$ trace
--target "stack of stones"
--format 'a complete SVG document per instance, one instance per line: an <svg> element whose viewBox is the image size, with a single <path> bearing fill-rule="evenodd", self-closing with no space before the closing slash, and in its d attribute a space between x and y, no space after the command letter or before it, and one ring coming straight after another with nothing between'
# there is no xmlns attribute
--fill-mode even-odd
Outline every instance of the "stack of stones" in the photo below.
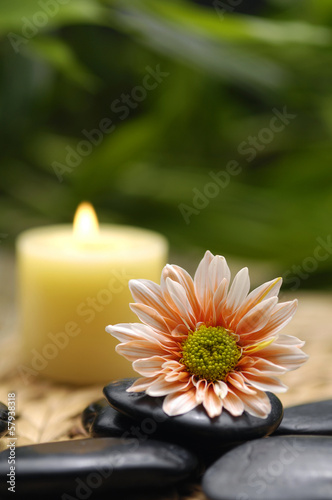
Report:
<svg viewBox="0 0 332 500"><path fill-rule="evenodd" d="M168 418L162 409L163 398L155 398L142 393L129 393L125 390L133 383L134 379L126 379L111 383L103 389L106 398L93 403L83 412L82 419L85 429L93 436L116 436L121 439L130 439L139 443L145 443L152 439L162 442L167 442L180 444L199 458L203 491L210 500L325 500L332 499L332 400L317 402L288 408L284 411L280 401L274 394L268 393L273 410L266 419L257 418L245 413L239 417L233 417L226 411L214 419L210 419L202 407L198 407L183 415Z"/></svg>
<svg viewBox="0 0 332 500"><path fill-rule="evenodd" d="M202 407L198 407L183 415L169 417L162 410L163 398L155 398L142 393L125 392L135 379L126 379L113 382L104 388L104 398L89 405L82 414L83 425L92 438L20 447L16 449L17 472L17 487L16 498L26 498L30 494L37 498L36 494L64 500L97 498L131 498L132 492L145 499L158 497L158 489L163 491L185 481L201 482L206 497L211 500L327 500L332 498L332 400L289 408L283 412L282 404L276 396L269 393L272 409L267 419L260 419L245 413L239 417L233 417L226 411L214 419L210 419ZM0 455L0 491L6 493L6 483L3 479L8 469L8 454L5 450ZM6 420L4 410L0 404L0 423Z"/></svg>
<svg viewBox="0 0 332 500"><path fill-rule="evenodd" d="M170 417L166 415L162 409L163 397L151 397L143 393L126 392L135 379L126 379L113 382L104 388L105 400L101 400L87 408L83 415L84 427L94 435L114 435L142 441L153 439L180 444L199 456L205 463L213 460L229 449L246 441L266 436L274 432L280 424L283 414L283 408L281 403L275 395L269 394L272 410L267 419L256 418L246 413L239 417L233 417L226 410L218 417L211 419L202 406L197 407L189 412L182 415Z"/></svg>

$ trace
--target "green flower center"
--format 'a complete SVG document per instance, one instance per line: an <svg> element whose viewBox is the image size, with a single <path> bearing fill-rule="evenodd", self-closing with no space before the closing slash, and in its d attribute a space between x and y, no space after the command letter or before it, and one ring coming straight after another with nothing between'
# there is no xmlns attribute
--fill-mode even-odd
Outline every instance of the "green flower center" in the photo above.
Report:
<svg viewBox="0 0 332 500"><path fill-rule="evenodd" d="M241 356L241 349L237 344L235 336L224 328L220 326L214 327L210 327L203 325L196 331L189 331L187 339L182 343L182 357L180 360L187 368L190 373L200 379L204 379L211 381L224 380L228 373L234 369L238 362Z"/></svg>

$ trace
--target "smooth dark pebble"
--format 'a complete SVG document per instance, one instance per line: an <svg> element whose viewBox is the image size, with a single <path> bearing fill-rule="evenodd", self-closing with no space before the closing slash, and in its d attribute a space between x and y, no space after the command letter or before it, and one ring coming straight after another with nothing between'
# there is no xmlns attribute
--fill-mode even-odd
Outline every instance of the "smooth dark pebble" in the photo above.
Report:
<svg viewBox="0 0 332 500"><path fill-rule="evenodd" d="M90 404L83 412L81 418L83 426L87 433L94 437L136 437L130 434L130 430L137 422L132 419L127 417L110 406L106 399L103 398Z"/></svg>
<svg viewBox="0 0 332 500"><path fill-rule="evenodd" d="M332 500L332 438L319 436L278 436L248 442L227 453L210 467L204 475L202 484L204 493L211 500Z"/></svg>
<svg viewBox="0 0 332 500"><path fill-rule="evenodd" d="M154 426L150 418L145 421L135 420L126 416L110 406L106 399L101 399L92 403L83 411L81 419L83 426L87 433L94 437L100 437L104 436L113 437L122 437L136 439L143 441L151 439L178 444L190 450L199 456L200 464L203 469L208 465L212 463L224 453L233 448L231 445L219 445L217 450L212 450L210 444L205 442L205 440L193 439L193 436L182 435Z"/></svg>
<svg viewBox="0 0 332 500"><path fill-rule="evenodd" d="M326 435L332 436L332 399L322 401L299 405L287 408L284 411L284 416L279 428L275 431L274 435L288 435L292 434L313 435Z"/></svg>
<svg viewBox="0 0 332 500"><path fill-rule="evenodd" d="M8 430L8 409L6 405L0 402L0 438L7 434Z"/></svg>
<svg viewBox="0 0 332 500"><path fill-rule="evenodd" d="M133 489L138 491L146 489L167 488L189 477L197 469L197 458L191 453L178 445L156 441L140 442L131 439L103 438L75 440L16 447L16 493L25 495L29 493L38 495L59 492L61 500L69 500L74 493L76 498L86 498L94 493L98 494L119 489L124 491ZM0 452L0 491L7 491L6 479L9 471L8 456L9 451Z"/></svg>
<svg viewBox="0 0 332 500"><path fill-rule="evenodd" d="M240 417L233 417L229 412L225 411L218 417L210 419L202 406L196 408L182 415L170 417L162 410L163 397L151 397L143 393L132 393L125 391L136 379L124 379L112 382L104 388L104 394L111 406L128 417L135 419L141 423L141 430L143 434L148 435L158 432L158 436L165 435L183 439L186 438L208 448L216 448L227 445L234 445L249 440L269 435L278 427L283 415L283 408L281 402L275 395L268 393L272 406L272 411L266 419L254 417L245 412Z"/></svg>

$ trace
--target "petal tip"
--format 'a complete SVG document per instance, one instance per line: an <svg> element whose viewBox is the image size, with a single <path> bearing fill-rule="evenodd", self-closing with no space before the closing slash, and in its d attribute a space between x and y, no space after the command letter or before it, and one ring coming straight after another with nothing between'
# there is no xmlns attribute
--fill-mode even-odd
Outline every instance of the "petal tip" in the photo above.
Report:
<svg viewBox="0 0 332 500"><path fill-rule="evenodd" d="M141 280L139 279L130 279L128 282L129 289L132 290L132 288L135 288L137 284L140 284Z"/></svg>

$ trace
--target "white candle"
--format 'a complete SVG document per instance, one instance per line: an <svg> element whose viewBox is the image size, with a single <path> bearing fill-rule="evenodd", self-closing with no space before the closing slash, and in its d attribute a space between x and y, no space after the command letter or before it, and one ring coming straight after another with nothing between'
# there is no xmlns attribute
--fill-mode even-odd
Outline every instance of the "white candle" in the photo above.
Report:
<svg viewBox="0 0 332 500"><path fill-rule="evenodd" d="M133 301L128 286L128 280L132 278L144 278L159 282L161 271L167 260L168 244L164 237L151 231L127 226L103 225L99 228L97 218L91 206L84 204L75 217L75 230L69 225L51 226L28 230L20 235L17 242L20 324L23 341L23 362L18 368L26 383L40 374L59 381L81 384L104 383L116 378L134 375L131 364L115 353L116 340L105 332L105 325L126 322L136 322L138 318L129 310L129 303Z"/></svg>

